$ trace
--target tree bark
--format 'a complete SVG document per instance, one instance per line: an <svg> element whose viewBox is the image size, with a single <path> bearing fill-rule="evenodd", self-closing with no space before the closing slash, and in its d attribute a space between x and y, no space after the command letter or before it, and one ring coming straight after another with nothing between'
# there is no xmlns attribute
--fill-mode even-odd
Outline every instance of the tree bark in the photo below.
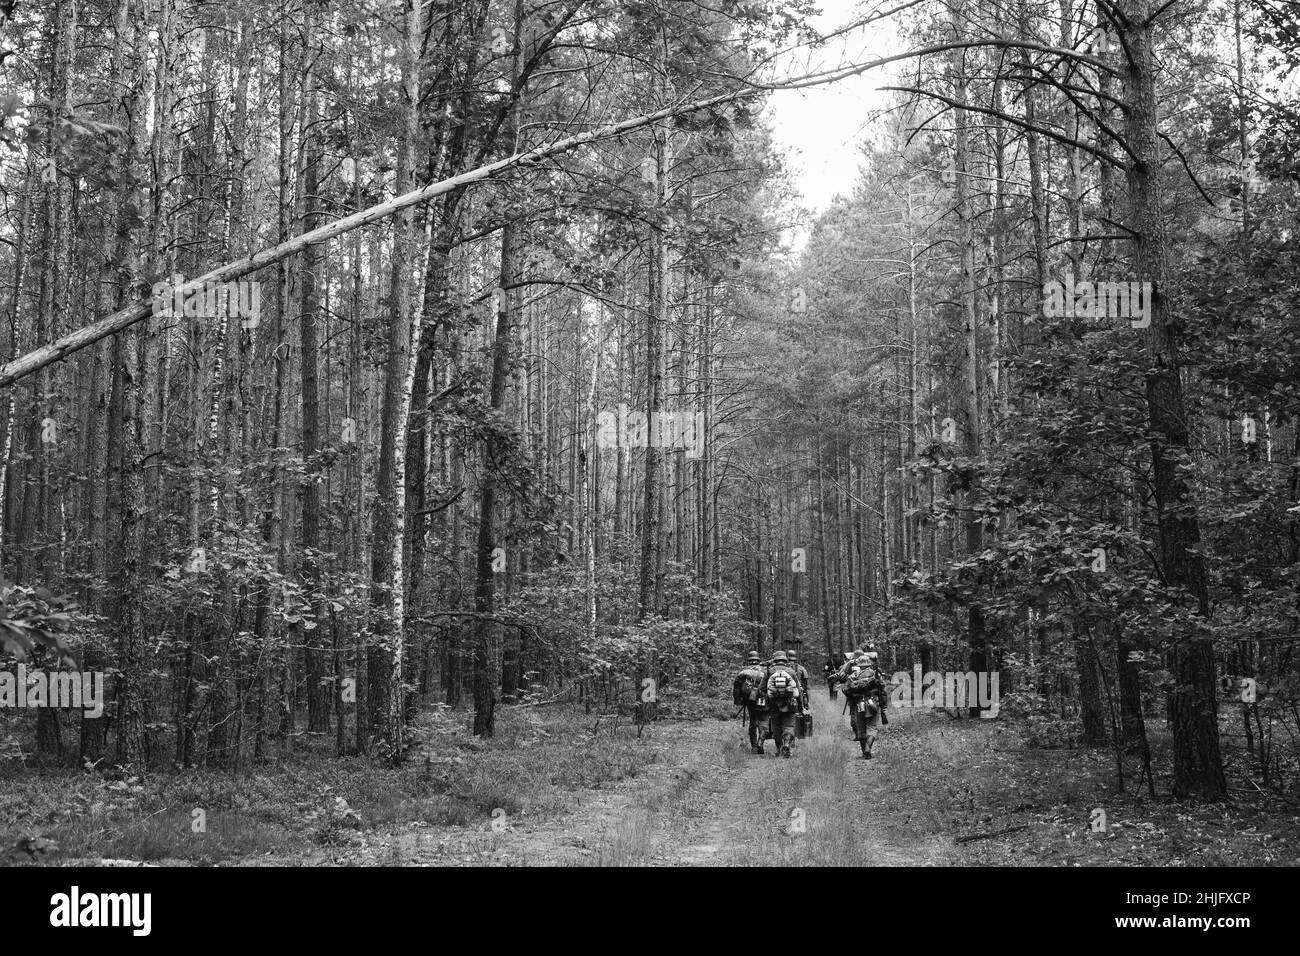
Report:
<svg viewBox="0 0 1300 956"><path fill-rule="evenodd" d="M1167 586L1184 593L1198 617L1209 616L1209 599L1197 511L1184 471L1189 454L1190 438L1181 378L1180 326L1174 301L1165 231L1156 91L1156 62L1151 0L1125 0L1125 87L1129 108L1126 120L1126 139L1135 159L1126 170L1134 229L1137 235L1135 264L1138 277L1151 283L1150 323L1144 335L1148 362L1146 389L1161 566ZM1216 666L1209 637L1198 630L1177 637L1172 652L1174 679L1170 706L1174 744L1174 796L1217 800L1227 795L1217 727Z"/></svg>

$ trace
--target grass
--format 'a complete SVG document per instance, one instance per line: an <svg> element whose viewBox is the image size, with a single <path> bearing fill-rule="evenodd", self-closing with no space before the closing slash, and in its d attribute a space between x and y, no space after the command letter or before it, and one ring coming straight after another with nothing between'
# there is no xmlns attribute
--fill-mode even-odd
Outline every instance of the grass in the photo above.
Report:
<svg viewBox="0 0 1300 956"><path fill-rule="evenodd" d="M601 867L622 867L642 865L646 862L651 845L650 814L642 808L619 819L612 829L607 843L602 844L598 855L593 865Z"/></svg>
<svg viewBox="0 0 1300 956"><path fill-rule="evenodd" d="M831 733L797 744L794 760L757 757L744 746L734 726L720 740L709 724L660 722L640 739L630 721L597 720L577 709L504 707L498 712L498 736L484 742L469 735L464 715L430 709L412 730L420 744L403 768L329 755L330 740L306 738L294 755L238 774L199 770L152 774L145 778L69 770L0 770L0 856L23 837L45 837L58 847L31 860L26 853L9 854L8 863L133 860L166 864L296 863L549 863L559 859L609 866L641 865L680 856L689 862L751 866L983 865L1300 865L1300 817L1290 795L1263 795L1249 786L1245 756L1229 745L1225 750L1234 800L1220 805L1168 801L1169 740L1160 723L1150 725L1159 799L1136 788L1136 761L1131 762L1127 792L1117 792L1110 750L1036 746L1024 720L954 720L935 712L904 715L884 731L872 762L859 760L837 714ZM497 808L509 821L511 835L498 837L489 826ZM559 827L554 822L580 799L583 812ZM1095 809L1107 812L1104 832L1088 828Z"/></svg>
<svg viewBox="0 0 1300 956"><path fill-rule="evenodd" d="M932 769L915 789L888 795L890 811L901 809L904 798L931 823L956 839L981 836L958 847L962 862L982 865L1167 866L1300 865L1300 822L1295 804L1281 798L1234 792L1232 801L1213 805L1169 799L1170 740L1162 723L1150 721L1149 730L1158 789L1155 801L1137 786L1138 761L1127 760L1125 792L1117 791L1114 754L1109 748L1040 749L1028 745L1029 735L1018 721L982 722L934 717L919 730L914 744L917 758ZM1226 763L1244 769L1240 755L1225 747ZM1105 829L1092 829L1097 809L1105 812ZM1005 835L986 836L1013 827L1023 827ZM1242 784L1230 775L1230 786Z"/></svg>
<svg viewBox="0 0 1300 956"><path fill-rule="evenodd" d="M802 744L795 759L775 765L760 785L750 808L750 826L756 838L734 849L724 862L741 866L800 866L859 867L905 862L926 862L892 858L877 839L883 821L871 801L862 799L861 782L849 779L857 770L852 742L820 736ZM867 772L888 773L884 756L874 761Z"/></svg>
<svg viewBox="0 0 1300 956"><path fill-rule="evenodd" d="M504 708L498 711L498 736L484 742L471 737L462 718L436 709L423 715L412 734L424 742L401 769L364 758L334 758L327 739L306 740L293 756L240 773L194 770L135 777L62 768L36 771L14 766L0 772L0 856L23 837L42 836L58 847L33 859L17 852L6 863L52 863L108 859L210 865L241 861L290 862L310 849L361 846L373 838L403 828L481 826L498 807L512 819L545 818L566 810L569 791L598 788L636 773L659 758L659 748L638 739L631 723L611 726L606 720L594 736L581 713L560 708Z"/></svg>

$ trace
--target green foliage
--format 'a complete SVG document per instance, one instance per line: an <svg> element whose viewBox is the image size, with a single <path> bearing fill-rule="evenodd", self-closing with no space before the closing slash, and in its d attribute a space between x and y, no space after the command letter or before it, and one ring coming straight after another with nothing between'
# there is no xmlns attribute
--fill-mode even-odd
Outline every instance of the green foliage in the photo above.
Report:
<svg viewBox="0 0 1300 956"><path fill-rule="evenodd" d="M721 670L729 669L745 645L738 609L730 596L697 586L688 571L666 561L664 613L636 624L637 572L634 562L618 560L618 548L609 560L599 562L597 575L598 615L594 633L588 633L585 569L565 562L533 575L501 605L501 617L521 622L547 648L548 663L563 674L627 683L643 668L656 677L661 692L672 686L691 686L714 681Z"/></svg>
<svg viewBox="0 0 1300 956"><path fill-rule="evenodd" d="M53 653L62 662L70 665L74 663L72 650L64 636L78 623L77 606L67 597L54 595L44 588L37 588L0 582L0 649L21 661L26 659L38 649L43 648Z"/></svg>

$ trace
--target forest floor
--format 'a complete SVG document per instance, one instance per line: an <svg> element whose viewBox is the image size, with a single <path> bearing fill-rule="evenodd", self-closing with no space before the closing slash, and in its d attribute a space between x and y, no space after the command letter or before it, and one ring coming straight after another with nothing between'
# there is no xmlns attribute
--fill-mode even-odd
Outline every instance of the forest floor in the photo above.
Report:
<svg viewBox="0 0 1300 956"><path fill-rule="evenodd" d="M1184 805L1115 791L1111 751L1028 747L1020 723L1012 719L972 720L937 711L892 710L872 761L861 759L838 701L814 687L814 737L797 743L791 760L749 751L740 722L706 701L692 718L659 721L642 729L557 706L500 709L497 737L484 743L470 736L461 716L435 710L416 725L424 749L402 769L381 768L361 758L338 760L311 751L306 740L293 759L254 773L191 772L122 779L93 773L29 772L0 781L0 854L19 837L42 836L56 845L31 862L136 865L888 865L1300 865L1300 814L1295 803L1245 787L1229 805ZM1105 811L1105 829L1092 829L1099 809ZM29 854L17 852L6 862L25 863Z"/></svg>

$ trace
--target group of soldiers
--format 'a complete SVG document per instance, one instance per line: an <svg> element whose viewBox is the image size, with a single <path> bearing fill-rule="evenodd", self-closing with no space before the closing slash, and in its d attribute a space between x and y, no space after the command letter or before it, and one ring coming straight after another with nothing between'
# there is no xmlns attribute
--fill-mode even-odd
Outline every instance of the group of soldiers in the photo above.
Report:
<svg viewBox="0 0 1300 956"><path fill-rule="evenodd" d="M743 708L747 719L749 742L755 753L763 755L765 740L769 737L774 740L782 757L789 758L794 739L811 733L811 715L809 709L809 678L807 670L799 664L794 651L777 651L768 662L763 661L756 650L747 653L745 665L735 678L733 685L733 703Z"/></svg>
<svg viewBox="0 0 1300 956"><path fill-rule="evenodd" d="M733 702L741 708L747 719L749 744L756 754L763 755L766 738L774 739L781 757L790 758L794 740L811 734L808 671L798 662L794 651L778 651L766 662L757 651L751 650L733 683ZM829 658L824 668L831 699L836 699L838 689L843 688L855 740L859 743L863 758L870 759L881 726L888 723L886 708L888 685L880 674L878 653L871 647L856 649L846 654L841 664Z"/></svg>

